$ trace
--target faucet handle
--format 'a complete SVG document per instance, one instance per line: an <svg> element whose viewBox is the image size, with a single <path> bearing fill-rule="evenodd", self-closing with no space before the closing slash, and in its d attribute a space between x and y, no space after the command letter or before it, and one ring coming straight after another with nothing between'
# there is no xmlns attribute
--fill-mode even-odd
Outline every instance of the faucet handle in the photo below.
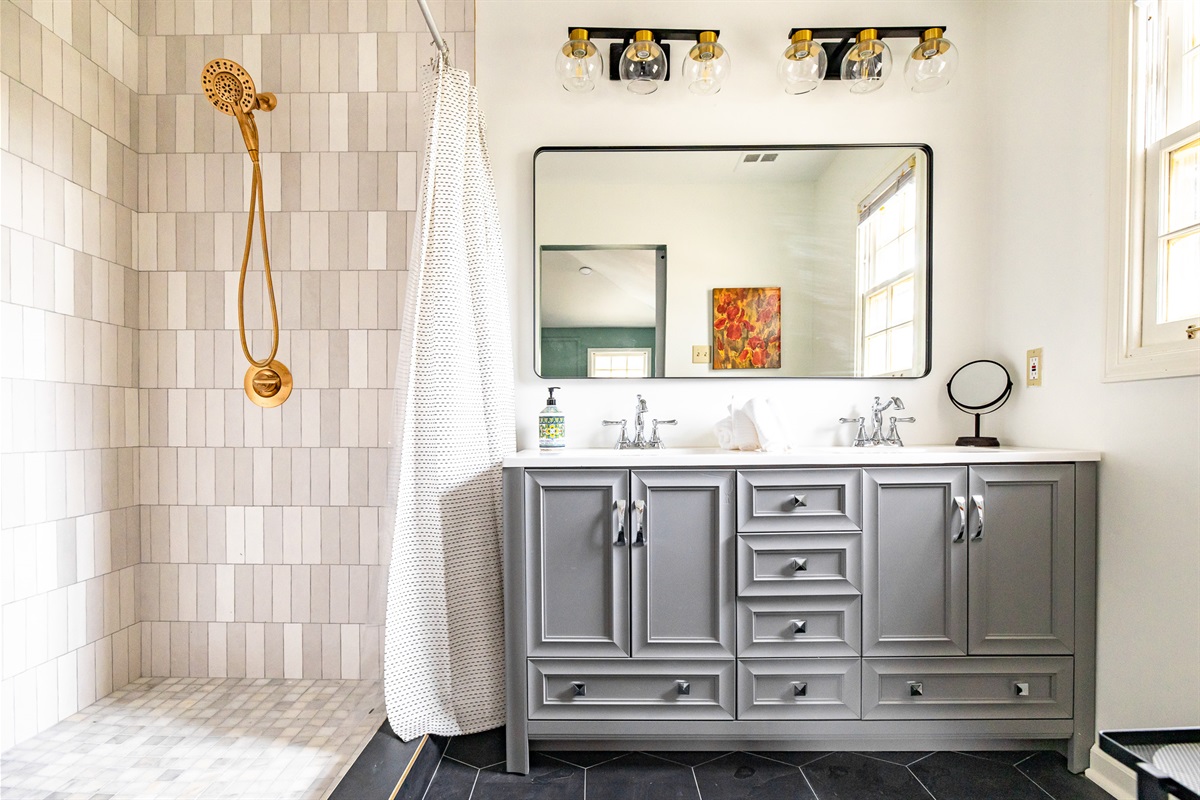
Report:
<svg viewBox="0 0 1200 800"><path fill-rule="evenodd" d="M627 420L623 419L619 420L602 420L602 426L612 426L621 425L620 434L614 449L624 449L630 446L630 442L627 436L626 429Z"/></svg>
<svg viewBox="0 0 1200 800"><path fill-rule="evenodd" d="M858 424L853 443L853 447L865 447L868 442L868 438L865 428L865 417L860 416L853 418L840 418L839 422L845 424Z"/></svg>
<svg viewBox="0 0 1200 800"><path fill-rule="evenodd" d="M664 420L652 419L652 436L647 446L654 448L661 449L665 448L665 444L659 436L658 431L659 425L677 425L677 419Z"/></svg>
<svg viewBox="0 0 1200 800"><path fill-rule="evenodd" d="M903 447L904 446L897 428L897 423L915 423L916 417L908 417L898 418L892 415L889 419L890 425L888 433L884 440L886 444L890 445Z"/></svg>

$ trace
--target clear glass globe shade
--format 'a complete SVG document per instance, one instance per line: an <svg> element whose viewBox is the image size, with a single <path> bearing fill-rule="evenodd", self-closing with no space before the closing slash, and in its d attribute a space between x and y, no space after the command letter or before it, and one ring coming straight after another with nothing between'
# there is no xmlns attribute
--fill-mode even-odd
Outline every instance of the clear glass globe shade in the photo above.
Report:
<svg viewBox="0 0 1200 800"><path fill-rule="evenodd" d="M654 93L665 78L667 70L667 62L664 51L654 41L635 41L624 50L618 65L619 78L629 91L640 94Z"/></svg>
<svg viewBox="0 0 1200 800"><path fill-rule="evenodd" d="M892 55L886 43L881 40L875 39L855 43L851 47L842 62L840 70L841 80L849 82L849 87L852 93L866 93L881 89L892 69Z"/></svg>
<svg viewBox="0 0 1200 800"><path fill-rule="evenodd" d="M958 59L958 50L950 41L943 38L924 40L916 46L905 63L904 72L906 82L913 92L926 92L933 91L947 85L957 69Z"/></svg>
<svg viewBox="0 0 1200 800"><path fill-rule="evenodd" d="M594 89L603 72L603 60L597 48L588 40L570 40L561 47L556 58L555 73L566 91L578 93L588 92Z"/></svg>
<svg viewBox="0 0 1200 800"><path fill-rule="evenodd" d="M796 95L807 93L817 89L827 72L828 60L825 51L819 43L811 42L801 42L789 46L784 52L778 64L777 75L787 94Z"/></svg>
<svg viewBox="0 0 1200 800"><path fill-rule="evenodd" d="M731 62L727 49L716 43L697 43L689 52L683 63L683 78L692 93L700 95L711 95L719 92L724 81L729 75Z"/></svg>

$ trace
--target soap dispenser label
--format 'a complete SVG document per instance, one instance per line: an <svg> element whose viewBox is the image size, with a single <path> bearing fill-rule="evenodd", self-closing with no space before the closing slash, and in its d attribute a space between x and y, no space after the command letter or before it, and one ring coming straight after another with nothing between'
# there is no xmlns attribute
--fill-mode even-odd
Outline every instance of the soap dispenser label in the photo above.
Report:
<svg viewBox="0 0 1200 800"><path fill-rule="evenodd" d="M541 449L560 449L565 447L565 416L560 414L542 414L539 418L539 437Z"/></svg>

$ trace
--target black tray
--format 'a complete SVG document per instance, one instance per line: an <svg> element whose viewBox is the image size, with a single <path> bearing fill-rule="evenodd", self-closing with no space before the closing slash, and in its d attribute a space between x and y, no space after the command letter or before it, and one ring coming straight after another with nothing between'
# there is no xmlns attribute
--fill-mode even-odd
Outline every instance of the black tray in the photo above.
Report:
<svg viewBox="0 0 1200 800"><path fill-rule="evenodd" d="M1169 794L1182 800L1200 800L1200 728L1169 728L1161 729L1101 731L1099 735L1100 749L1135 771L1138 783L1138 800L1166 800ZM1183 750L1185 758L1195 761L1181 767L1154 763L1156 755L1167 745L1173 745L1172 751Z"/></svg>

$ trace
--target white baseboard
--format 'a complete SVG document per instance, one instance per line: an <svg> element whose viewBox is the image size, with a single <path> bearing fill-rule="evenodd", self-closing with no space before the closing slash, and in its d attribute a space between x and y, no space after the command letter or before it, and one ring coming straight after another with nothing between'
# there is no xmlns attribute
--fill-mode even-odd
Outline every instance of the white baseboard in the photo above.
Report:
<svg viewBox="0 0 1200 800"><path fill-rule="evenodd" d="M1087 778L1118 800L1136 800L1137 787L1136 778L1133 772L1101 750L1097 743L1090 749L1090 766L1084 774Z"/></svg>

